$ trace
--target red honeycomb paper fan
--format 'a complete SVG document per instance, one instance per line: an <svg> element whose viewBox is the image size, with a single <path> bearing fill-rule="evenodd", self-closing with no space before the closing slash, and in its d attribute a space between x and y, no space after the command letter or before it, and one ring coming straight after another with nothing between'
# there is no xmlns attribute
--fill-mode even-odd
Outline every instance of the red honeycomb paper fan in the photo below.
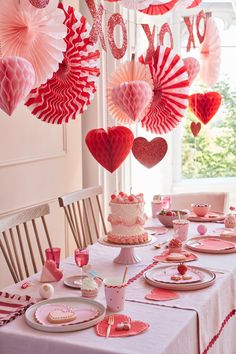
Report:
<svg viewBox="0 0 236 354"><path fill-rule="evenodd" d="M173 9L176 4L177 4L179 0L168 0L160 2L159 0L152 0L152 3L146 9L140 10L138 10L142 12L149 15L162 15L168 12Z"/></svg>
<svg viewBox="0 0 236 354"><path fill-rule="evenodd" d="M58 71L54 74L52 78L38 88L31 91L26 104L37 118L49 123L57 124L66 123L71 119L75 119L77 113L80 114L84 112L89 104L90 104L96 90L96 78L100 75L99 64L99 58L100 54L95 44L90 40L89 36L90 28L84 16L77 12L70 6L66 11L62 4L58 4L65 14L65 25L67 26L68 32L66 39L65 39L67 47L63 61L60 65Z"/></svg>
<svg viewBox="0 0 236 354"><path fill-rule="evenodd" d="M158 46L156 50L153 54L148 65L153 79L154 87L154 97L150 108L148 112L142 120L142 126L153 133L160 134L166 133L174 129L181 120L188 105L188 100L189 84L188 73L183 61L172 49L162 46ZM141 56L140 60L143 64L146 61L145 56Z"/></svg>

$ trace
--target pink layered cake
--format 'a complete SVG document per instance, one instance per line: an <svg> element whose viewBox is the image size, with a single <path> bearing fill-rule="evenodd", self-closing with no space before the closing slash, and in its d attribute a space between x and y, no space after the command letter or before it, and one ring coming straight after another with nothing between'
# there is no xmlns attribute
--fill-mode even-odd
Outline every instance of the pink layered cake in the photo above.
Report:
<svg viewBox="0 0 236 354"><path fill-rule="evenodd" d="M133 195L134 194L128 195L122 192L117 195L111 195L111 200L109 204L111 209L111 213L108 217L108 220L111 224L111 230L108 234L108 241L112 243L132 245L133 244L140 244L148 242L148 235L144 228L144 224L147 218L147 217L144 211L144 201L143 194Z"/></svg>

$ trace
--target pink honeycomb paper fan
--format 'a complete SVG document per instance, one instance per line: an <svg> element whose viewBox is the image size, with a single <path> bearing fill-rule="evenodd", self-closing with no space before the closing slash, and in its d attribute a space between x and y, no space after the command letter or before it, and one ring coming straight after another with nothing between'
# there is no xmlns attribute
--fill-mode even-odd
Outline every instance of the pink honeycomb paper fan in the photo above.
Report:
<svg viewBox="0 0 236 354"><path fill-rule="evenodd" d="M144 116L152 99L153 81L148 67L133 60L119 66L117 70L113 72L108 83L107 97L108 109L114 118L125 124L132 123L136 120L141 120Z"/></svg>
<svg viewBox="0 0 236 354"><path fill-rule="evenodd" d="M35 7L27 0L9 0L1 2L0 21L0 39L2 56L18 56L26 59L32 64L35 71L35 87L45 82L49 78L51 78L53 74L58 68L63 59L63 52L67 48L64 39L67 36L66 27L63 23L65 17L63 11L57 8L58 1L53 0L44 8L39 9Z"/></svg>
<svg viewBox="0 0 236 354"><path fill-rule="evenodd" d="M96 44L92 43L89 36L90 28L85 18L71 7L65 10L62 4L59 5L66 17L65 23L68 30L66 41L67 48L64 54L64 59L57 72L55 72L52 78L38 88L31 91L26 104L34 115L38 118L48 123L56 124L67 123L72 119L76 119L76 113L80 114L84 112L89 104L90 104L96 90L96 80L100 73L99 66L99 58L100 54Z"/></svg>
<svg viewBox="0 0 236 354"><path fill-rule="evenodd" d="M220 73L221 53L221 43L219 31L215 21L209 15L207 18L205 38L200 47L200 61L201 65L200 74L200 78L202 82L209 86L214 86L218 79Z"/></svg>
<svg viewBox="0 0 236 354"><path fill-rule="evenodd" d="M121 0L120 2L122 6L127 7L125 8L139 10L145 9L154 1L152 0Z"/></svg>
<svg viewBox="0 0 236 354"><path fill-rule="evenodd" d="M153 133L160 134L166 133L174 129L181 120L188 105L189 80L187 70L182 59L170 48L162 46L158 46L151 59L148 64L154 83L154 97L150 108L142 121L142 126ZM146 61L145 56L141 56L139 60L143 63Z"/></svg>
<svg viewBox="0 0 236 354"><path fill-rule="evenodd" d="M35 81L35 74L32 64L25 59L15 56L8 57L0 58L0 108L9 115L11 115L19 103L26 97L33 86Z"/></svg>
<svg viewBox="0 0 236 354"><path fill-rule="evenodd" d="M202 0L179 0L176 5L175 8L176 9L188 9L196 7L200 4Z"/></svg>

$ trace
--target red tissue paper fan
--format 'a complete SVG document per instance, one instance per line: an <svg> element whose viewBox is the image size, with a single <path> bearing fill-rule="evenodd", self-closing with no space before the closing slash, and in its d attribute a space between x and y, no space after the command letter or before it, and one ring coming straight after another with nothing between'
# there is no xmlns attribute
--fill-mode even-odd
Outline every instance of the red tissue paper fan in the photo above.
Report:
<svg viewBox="0 0 236 354"><path fill-rule="evenodd" d="M143 165L148 168L152 168L162 160L166 154L168 149L168 145L165 139L161 137L157 137L150 141L150 142L146 139L142 137L139 137L135 139L133 143L132 152L135 158Z"/></svg>
<svg viewBox="0 0 236 354"><path fill-rule="evenodd" d="M188 73L183 61L178 54L177 54L170 48L163 46L158 46L156 50L153 54L148 65L152 76L154 87L154 97L148 112L141 122L143 127L147 130L157 134L167 133L175 128L181 120L188 105L188 100L189 84ZM140 61L145 64L145 56L140 56Z"/></svg>
<svg viewBox="0 0 236 354"><path fill-rule="evenodd" d="M162 0L164 1L156 0L152 0L152 3L146 9L140 10L138 10L142 12L149 15L162 15L168 12L172 9L173 9L176 4L177 4L179 0Z"/></svg>
<svg viewBox="0 0 236 354"><path fill-rule="evenodd" d="M193 94L189 97L189 107L190 109L195 115L203 124L207 124L213 117L217 112L221 104L222 99L221 95L217 92L208 92L203 94L199 93Z"/></svg>
<svg viewBox="0 0 236 354"><path fill-rule="evenodd" d="M52 78L38 88L31 91L27 101L25 104L37 118L49 123L57 124L66 123L71 119L75 119L77 113L80 114L84 112L89 104L90 104L96 90L96 80L100 73L99 66L99 60L100 54L97 48L97 44L95 44L91 41L89 36L90 32L90 28L84 16L83 16L73 8L69 6L66 11L61 3L59 6L65 13L65 25L67 26L66 49L63 62L59 65L59 70L55 72Z"/></svg>
<svg viewBox="0 0 236 354"><path fill-rule="evenodd" d="M90 152L97 161L101 165L110 172L113 173L122 163L126 158L130 151L131 150L134 138L133 134L130 129L122 126L117 126L115 127L111 127L107 129L107 133L104 129L94 129L88 132L85 141Z"/></svg>

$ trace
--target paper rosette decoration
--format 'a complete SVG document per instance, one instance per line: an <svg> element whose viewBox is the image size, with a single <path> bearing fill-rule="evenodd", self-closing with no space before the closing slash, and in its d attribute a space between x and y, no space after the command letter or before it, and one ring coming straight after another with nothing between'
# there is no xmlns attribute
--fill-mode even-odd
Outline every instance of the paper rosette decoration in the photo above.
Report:
<svg viewBox="0 0 236 354"><path fill-rule="evenodd" d="M166 133L174 129L181 120L188 105L188 101L189 83L187 70L182 59L170 48L163 46L158 46L156 50L153 54L148 65L153 79L154 87L154 96L149 110L142 121L142 125L147 130L157 134L161 134ZM141 56L139 60L143 63L146 61L145 56Z"/></svg>
<svg viewBox="0 0 236 354"><path fill-rule="evenodd" d="M131 130L125 127L121 126L115 126L107 129L107 133L104 129L94 129L89 132L86 137L85 141L90 152L97 161L101 165L110 172L113 173L122 163L126 158L131 150L134 138L133 134Z"/></svg>
<svg viewBox="0 0 236 354"><path fill-rule="evenodd" d="M135 139L134 140L132 150L132 152L135 158L142 164L146 167L148 168L152 168L162 160L166 154L168 149L168 145L165 139L161 137L154 138L154 139L149 142L148 140L143 137L139 137Z"/></svg>
<svg viewBox="0 0 236 354"><path fill-rule="evenodd" d="M29 0L32 5L37 8L43 8L47 6L49 4L49 0Z"/></svg>
<svg viewBox="0 0 236 354"><path fill-rule="evenodd" d="M60 65L58 71L54 73L52 78L38 88L31 91L26 104L37 118L49 123L57 124L66 123L71 119L75 119L77 113L82 114L90 103L96 90L96 78L100 75L99 64L99 58L100 54L97 48L97 44L92 43L89 36L90 31L90 27L83 16L77 12L71 7L66 11L60 3L60 8L64 11L66 19L65 21L68 31L65 41L67 46L63 61Z"/></svg>
<svg viewBox="0 0 236 354"><path fill-rule="evenodd" d="M189 79L189 84L191 87L191 85L197 76L200 70L200 64L198 60L193 57L187 57L189 58L184 58L183 61L187 70Z"/></svg>
<svg viewBox="0 0 236 354"><path fill-rule="evenodd" d="M145 9L154 1L152 0L121 0L120 3L123 6L129 9L133 9L140 10Z"/></svg>
<svg viewBox="0 0 236 354"><path fill-rule="evenodd" d="M200 47L200 63L201 61L200 77L203 83L207 85L211 86L215 85L218 79L220 71L221 55L221 42L218 28L214 20L210 17L207 18L206 27L205 37Z"/></svg>
<svg viewBox="0 0 236 354"><path fill-rule="evenodd" d="M25 59L15 56L8 57L0 58L0 108L9 115L11 115L19 103L26 97L33 86L35 81L35 74L32 64Z"/></svg>
<svg viewBox="0 0 236 354"><path fill-rule="evenodd" d="M173 9L176 4L177 4L179 0L161 0L163 1L157 0L152 0L152 3L146 9L140 10L138 10L142 12L149 15L162 15L168 12L172 9Z"/></svg>
<svg viewBox="0 0 236 354"><path fill-rule="evenodd" d="M188 9L196 7L203 1L201 0L179 0L176 5L175 8L175 9L179 8L177 9Z"/></svg>
<svg viewBox="0 0 236 354"><path fill-rule="evenodd" d="M1 3L0 20L0 39L2 56L18 56L27 59L33 66L36 75L35 86L36 87L43 83L49 78L51 78L53 74L58 68L63 59L63 52L67 48L64 39L67 33L66 28L63 22L65 18L63 11L57 8L58 1L52 0L45 8L39 9L30 4L29 0L8 0Z"/></svg>
<svg viewBox="0 0 236 354"><path fill-rule="evenodd" d="M221 104L222 99L221 95L217 92L208 92L203 94L199 93L192 94L189 98L189 108L203 124L207 124L213 117L217 112Z"/></svg>
<svg viewBox="0 0 236 354"><path fill-rule="evenodd" d="M131 123L135 120L141 120L144 116L147 108L151 101L152 97L153 82L148 67L133 60L120 65L116 71L112 73L108 85L107 93L108 109L113 117L123 123Z"/></svg>

